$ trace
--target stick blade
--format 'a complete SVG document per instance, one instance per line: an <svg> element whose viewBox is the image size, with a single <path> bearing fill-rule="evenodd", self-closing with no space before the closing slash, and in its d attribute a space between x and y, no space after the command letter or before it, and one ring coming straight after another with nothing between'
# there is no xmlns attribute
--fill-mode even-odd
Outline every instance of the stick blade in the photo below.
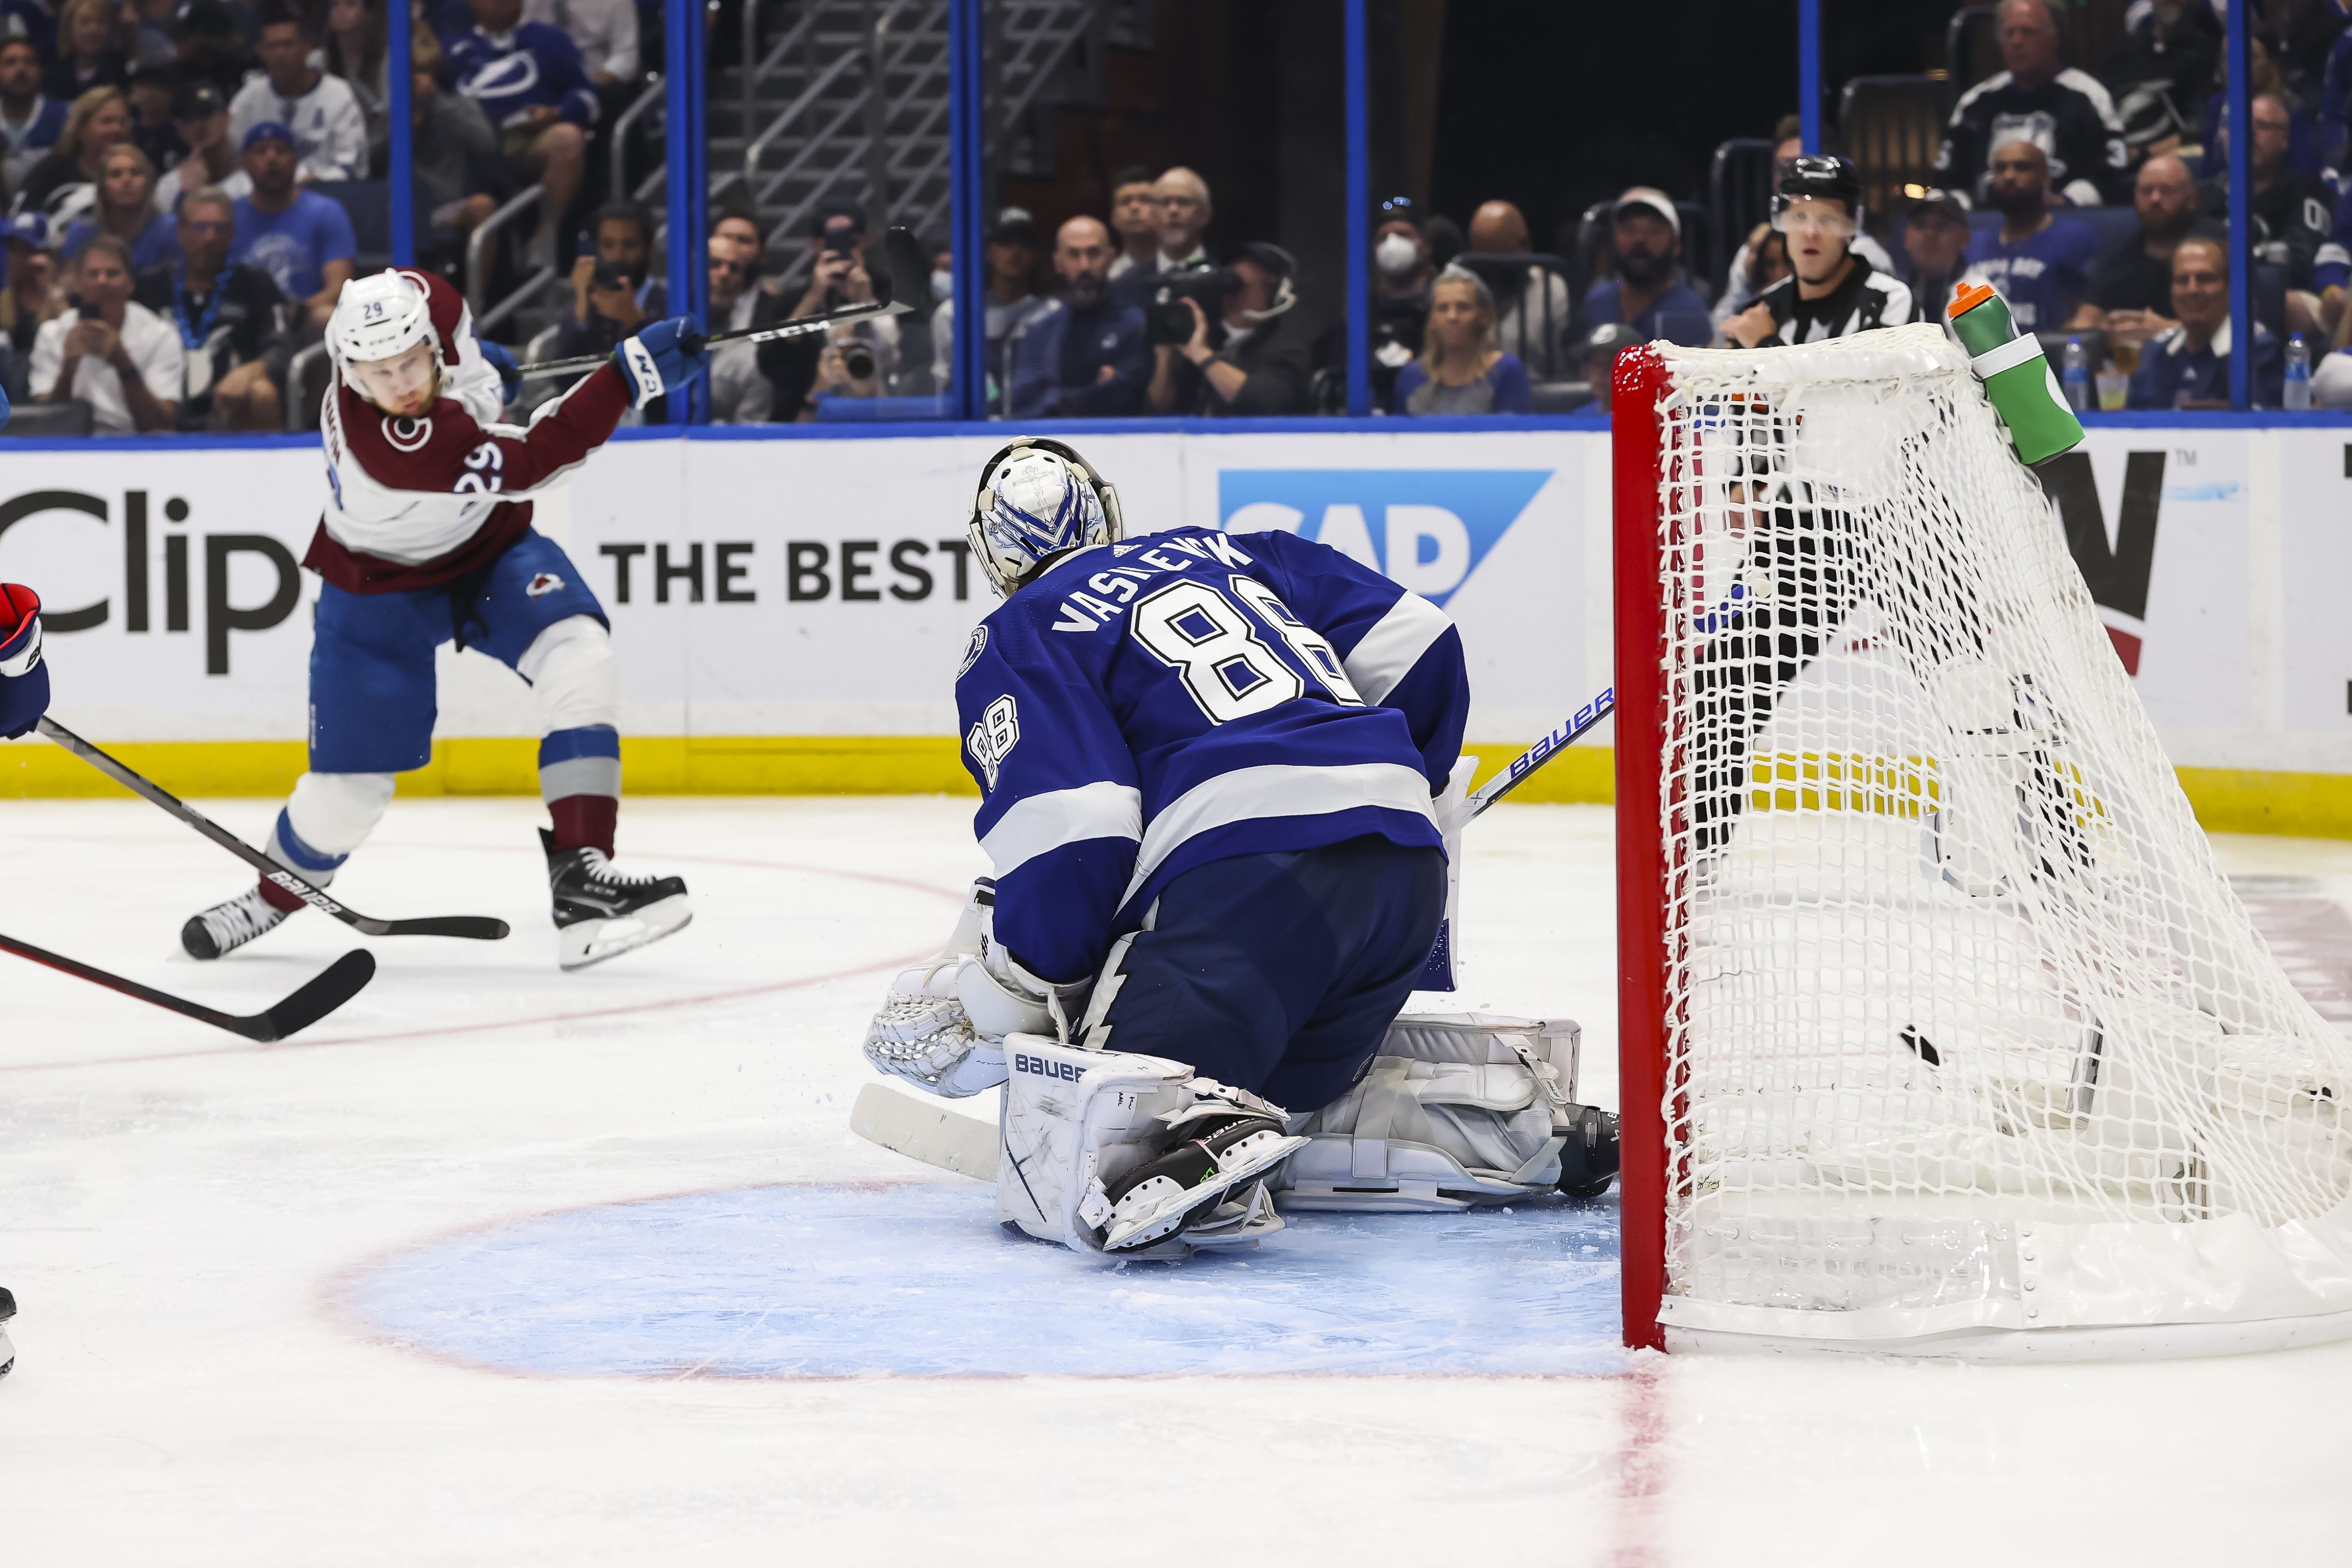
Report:
<svg viewBox="0 0 2352 1568"><path fill-rule="evenodd" d="M291 1037L337 1009L368 984L376 971L375 956L365 948L351 950L291 995L254 1019L265 1032L256 1032L250 1037L268 1042Z"/></svg>
<svg viewBox="0 0 2352 1568"><path fill-rule="evenodd" d="M863 1086L853 1109L851 1126L855 1134L882 1147L932 1166L979 1180L994 1181L998 1160L998 1137L995 1124L901 1092L878 1081Z"/></svg>
<svg viewBox="0 0 2352 1568"><path fill-rule="evenodd" d="M396 920L384 923L383 936L427 936L486 941L502 940L509 935L510 928L505 921L493 917L469 916L449 916Z"/></svg>
<svg viewBox="0 0 2352 1568"><path fill-rule="evenodd" d="M886 301L898 310L910 309L927 295L929 267L912 232L902 226L892 226L886 231L882 247L889 290Z"/></svg>

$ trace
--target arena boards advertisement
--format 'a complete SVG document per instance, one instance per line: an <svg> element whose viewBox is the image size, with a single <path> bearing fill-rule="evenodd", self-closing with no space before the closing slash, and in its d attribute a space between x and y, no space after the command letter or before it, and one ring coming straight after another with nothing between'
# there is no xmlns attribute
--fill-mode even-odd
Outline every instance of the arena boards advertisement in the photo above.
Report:
<svg viewBox="0 0 2352 1568"><path fill-rule="evenodd" d="M995 435L733 438L621 439L540 501L539 528L562 544L608 610L625 662L630 737L715 753L818 738L930 737L952 747L951 676L971 626L993 603L963 546L964 507ZM2180 767L2352 775L2352 617L2342 606L2352 571L2352 434L2340 429L2103 428L2050 480L2054 509L2122 659ZM1598 429L1418 433L1088 434L1080 444L1118 485L1129 528L1285 528L1334 546L1442 605L1463 629L1476 702L1471 738L1500 747L1537 736L1609 682L1609 442ZM153 447L131 444L11 452L0 475L0 577L36 583L48 604L59 717L95 738L122 742L299 742L304 733L309 615L319 582L297 566L315 527L324 476L317 449L300 445ZM528 689L502 665L444 649L441 734L453 739L532 734Z"/></svg>

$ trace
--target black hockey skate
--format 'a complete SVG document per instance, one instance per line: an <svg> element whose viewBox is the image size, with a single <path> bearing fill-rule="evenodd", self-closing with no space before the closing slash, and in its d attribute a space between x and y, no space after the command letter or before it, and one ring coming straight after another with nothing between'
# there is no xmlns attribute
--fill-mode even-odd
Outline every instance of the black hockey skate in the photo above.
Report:
<svg viewBox="0 0 2352 1568"><path fill-rule="evenodd" d="M16 1353L7 1334L7 1328L16 1311L16 1304L11 1292L4 1287L0 1287L0 1377L5 1377L13 1367Z"/></svg>
<svg viewBox="0 0 2352 1568"><path fill-rule="evenodd" d="M683 878L615 874L603 852L590 845L561 851L551 832L541 828L560 945L559 966L567 970L586 967L668 936L689 924L692 915Z"/></svg>
<svg viewBox="0 0 2352 1568"><path fill-rule="evenodd" d="M1197 1224L1221 1218L1215 1211L1242 1187L1249 1186L1307 1140L1286 1136L1281 1119L1252 1112L1219 1110L1192 1120L1181 1128L1182 1142L1110 1185L1106 1194L1112 1211L1101 1232L1105 1251L1120 1252L1141 1249ZM1271 1217L1271 1207L1252 1194L1243 1218ZM1262 1228L1279 1228L1276 1220Z"/></svg>
<svg viewBox="0 0 2352 1568"><path fill-rule="evenodd" d="M275 928L288 918L288 912L275 906L256 885L236 897L215 905L188 919L180 936L184 951L200 961L216 959Z"/></svg>

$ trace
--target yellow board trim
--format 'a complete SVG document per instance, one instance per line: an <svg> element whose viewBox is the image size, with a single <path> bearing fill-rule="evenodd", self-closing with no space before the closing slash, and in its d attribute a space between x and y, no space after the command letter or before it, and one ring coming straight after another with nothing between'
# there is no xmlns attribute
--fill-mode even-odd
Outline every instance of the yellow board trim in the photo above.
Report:
<svg viewBox="0 0 2352 1568"><path fill-rule="evenodd" d="M646 795L777 795L977 794L959 758L958 742L948 737L624 737L622 750L625 790ZM2352 839L2352 776L2181 768L2178 775L2200 823L2210 831ZM289 792L307 764L301 742L100 742L130 766L173 792L192 797L272 797ZM400 776L400 795L536 795L536 740L500 737L440 739L427 768ZM0 799L102 798L121 793L112 782L56 746L30 737L0 744ZM1613 752L1608 747L1579 747L1561 753L1511 795L1514 802L1610 804L1614 800ZM1917 781L1861 777L1824 779L1800 768L1791 779L1813 784L1801 804L1812 804L1822 783L1844 782L1861 797L1882 796L1896 810L1916 810ZM1480 759L1479 783L1493 777L1524 747L1479 743L1465 749Z"/></svg>

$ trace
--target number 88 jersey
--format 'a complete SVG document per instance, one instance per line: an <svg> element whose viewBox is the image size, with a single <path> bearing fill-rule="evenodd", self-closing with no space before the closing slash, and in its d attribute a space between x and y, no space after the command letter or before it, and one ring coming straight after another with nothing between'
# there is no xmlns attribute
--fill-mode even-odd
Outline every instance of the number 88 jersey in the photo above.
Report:
<svg viewBox="0 0 2352 1568"><path fill-rule="evenodd" d="M1234 535L1188 527L1076 552L1017 591L976 631L957 685L963 760L985 796L974 825L997 875L996 936L1033 972L1065 984L1096 972L1118 934L1137 927L1161 885L1194 865L1243 853L1305 850L1371 833L1408 846L1441 843L1430 808L1459 754L1469 698L1459 635L1443 611L1328 547L1282 533Z"/></svg>

